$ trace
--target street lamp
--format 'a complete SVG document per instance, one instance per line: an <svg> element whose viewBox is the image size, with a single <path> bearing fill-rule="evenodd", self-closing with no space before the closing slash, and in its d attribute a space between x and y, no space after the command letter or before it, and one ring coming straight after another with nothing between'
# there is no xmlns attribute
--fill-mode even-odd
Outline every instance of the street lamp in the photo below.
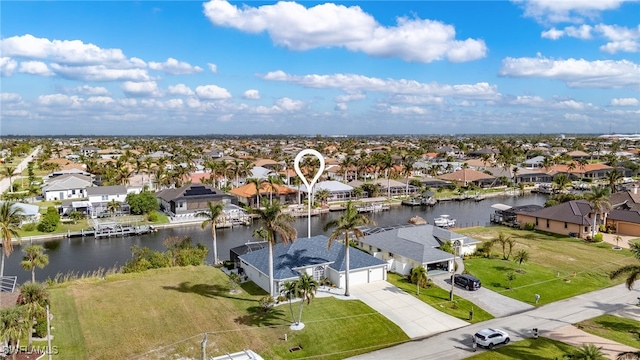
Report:
<svg viewBox="0 0 640 360"><path fill-rule="evenodd" d="M450 301L453 301L454 297L454 286L455 276L456 256L456 251L460 248L461 244L460 240L455 240L453 243L454 256L453 263L453 269L451 277L451 286L450 297Z"/></svg>

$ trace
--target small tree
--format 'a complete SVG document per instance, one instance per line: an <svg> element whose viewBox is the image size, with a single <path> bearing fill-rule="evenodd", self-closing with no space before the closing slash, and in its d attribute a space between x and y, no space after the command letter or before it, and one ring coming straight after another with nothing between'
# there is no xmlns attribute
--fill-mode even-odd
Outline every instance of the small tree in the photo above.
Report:
<svg viewBox="0 0 640 360"><path fill-rule="evenodd" d="M15 359L15 356L19 348L20 339L23 338L30 328L28 321L24 321L25 316L25 312L22 306L7 307L9 308L0 309L0 337L8 342L9 348L12 354L12 358Z"/></svg>
<svg viewBox="0 0 640 360"><path fill-rule="evenodd" d="M512 283L512 281L516 279L516 274L514 271L510 271L506 273L506 277L508 281L508 288L511 289Z"/></svg>
<svg viewBox="0 0 640 360"><path fill-rule="evenodd" d="M418 296L420 287L426 287L428 283L428 273L424 266L417 266L419 267L414 267L411 271L411 281L416 284L417 294Z"/></svg>
<svg viewBox="0 0 640 360"><path fill-rule="evenodd" d="M509 236L506 236L504 233L500 232L497 238L493 239L492 241L500 244L502 248L503 258L503 260L508 260L512 252L512 250L515 245L515 239Z"/></svg>
<svg viewBox="0 0 640 360"><path fill-rule="evenodd" d="M525 250L519 250L516 254L514 258L515 261L518 262L519 266L520 269L522 265L522 263L529 261L530 256L528 252Z"/></svg>
<svg viewBox="0 0 640 360"><path fill-rule="evenodd" d="M48 255L44 253L45 250L43 246L39 245L28 245L24 250L25 254L20 264L25 271L31 271L31 281L35 283L35 267L42 268L49 264L49 259Z"/></svg>
<svg viewBox="0 0 640 360"><path fill-rule="evenodd" d="M305 302L309 305L311 301L315 296L318 287L318 283L312 276L307 274L302 274L297 281L297 290L298 288L300 298L302 299L299 310L299 315L297 320L296 325L300 325L301 321L303 307Z"/></svg>
<svg viewBox="0 0 640 360"><path fill-rule="evenodd" d="M296 281L291 281L287 280L282 284L281 289L281 294L288 300L293 323L297 322L296 321L295 316L293 310L292 301L299 297L298 282Z"/></svg>
<svg viewBox="0 0 640 360"><path fill-rule="evenodd" d="M582 347L577 350L573 355L575 359L590 360L603 360L608 359L603 352L602 347L598 347L592 343L587 344L583 344Z"/></svg>
<svg viewBox="0 0 640 360"><path fill-rule="evenodd" d="M20 305L24 308L25 317L32 321L26 321L29 325L28 347L31 348L32 342L33 324L38 318L45 317L46 313L46 307L49 303L49 293L43 284L32 282L27 282L20 287L21 301Z"/></svg>

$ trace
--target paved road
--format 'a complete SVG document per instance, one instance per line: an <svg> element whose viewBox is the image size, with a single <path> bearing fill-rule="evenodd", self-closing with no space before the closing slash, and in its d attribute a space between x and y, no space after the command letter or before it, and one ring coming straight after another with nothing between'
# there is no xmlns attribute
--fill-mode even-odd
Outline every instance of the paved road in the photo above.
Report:
<svg viewBox="0 0 640 360"><path fill-rule="evenodd" d="M27 164L36 156L40 149L38 146L31 154L26 157L21 162L16 168L14 174L20 174L23 170L27 168ZM0 180L0 193L4 193L6 190L10 189L10 178L6 177ZM14 176L11 180L14 180L18 177Z"/></svg>
<svg viewBox="0 0 640 360"><path fill-rule="evenodd" d="M495 317L501 317L510 315L533 309L535 306L508 297L483 287L475 291L469 291L456 286L454 290L454 294L472 302ZM451 288L451 280L449 274L439 274L431 277L432 281L438 286L449 291Z"/></svg>
<svg viewBox="0 0 640 360"><path fill-rule="evenodd" d="M629 307L636 307L640 294L640 290L629 291L622 285L613 287L585 294L539 307L525 312L472 325L439 334L423 340L413 341L393 347L358 356L350 359L393 359L402 360L425 359L461 359L474 355L470 348L471 335L481 329L488 327L496 327L504 329L510 334L512 340L516 341L531 337L531 329L538 327L541 336L565 326L571 324L607 313L615 313ZM487 351L481 349L477 351Z"/></svg>
<svg viewBox="0 0 640 360"><path fill-rule="evenodd" d="M351 286L350 290L351 294L399 326L411 339L422 338L468 325L468 323L437 310L422 301L389 283L385 281L378 281L368 284L362 284Z"/></svg>

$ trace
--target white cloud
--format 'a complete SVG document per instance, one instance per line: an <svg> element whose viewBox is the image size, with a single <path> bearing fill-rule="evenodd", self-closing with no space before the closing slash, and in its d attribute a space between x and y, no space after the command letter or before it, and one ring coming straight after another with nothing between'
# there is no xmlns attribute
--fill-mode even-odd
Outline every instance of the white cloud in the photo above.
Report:
<svg viewBox="0 0 640 360"><path fill-rule="evenodd" d="M346 94L337 96L334 100L335 101L339 103L342 103L355 101L362 100L366 99L366 94L362 93L353 93L349 94Z"/></svg>
<svg viewBox="0 0 640 360"><path fill-rule="evenodd" d="M607 60L589 61L582 59L557 59L540 57L534 58L508 58L503 59L499 72L500 76L533 78L538 77L559 80L565 82L569 87L582 88L610 88L637 87L640 83L640 66L628 60Z"/></svg>
<svg viewBox="0 0 640 360"><path fill-rule="evenodd" d="M21 101L22 99L21 95L16 93L12 93L2 92L4 93L0 93L0 102L3 103L17 103Z"/></svg>
<svg viewBox="0 0 640 360"><path fill-rule="evenodd" d="M2 53L7 56L20 57L38 59L48 59L59 63L70 64L96 64L125 61L126 58L120 49L103 49L93 44L86 44L79 40L55 40L51 41L45 38L37 38L29 34L21 36L15 36L0 40L0 48Z"/></svg>
<svg viewBox="0 0 640 360"><path fill-rule="evenodd" d="M424 115L429 113L429 111L428 110L417 106L403 107L393 106L388 106L390 107L386 108L386 112L396 115Z"/></svg>
<svg viewBox="0 0 640 360"><path fill-rule="evenodd" d="M636 106L640 105L640 101L636 98L615 98L611 100L610 105L613 106Z"/></svg>
<svg viewBox="0 0 640 360"><path fill-rule="evenodd" d="M110 93L109 92L106 88L102 87L95 87L87 85L83 85L70 89L69 89L64 90L69 93L73 93L87 95L107 95Z"/></svg>
<svg viewBox="0 0 640 360"><path fill-rule="evenodd" d="M182 75L198 73L203 71L203 69L197 66L193 66L185 62L179 61L173 58L168 58L165 62L161 63L157 62L149 62L148 65L150 69L159 71L163 71L168 74L175 75Z"/></svg>
<svg viewBox="0 0 640 360"><path fill-rule="evenodd" d="M616 9L626 0L530 0L512 0L513 2L521 4L525 11L524 16L533 18L537 21L543 23L558 23L562 22L581 23L586 18L592 19L598 17L601 12Z"/></svg>
<svg viewBox="0 0 640 360"><path fill-rule="evenodd" d="M17 62L14 60L8 57L0 57L0 75L5 76L11 76L16 69L17 67Z"/></svg>
<svg viewBox="0 0 640 360"><path fill-rule="evenodd" d="M194 91L190 88L184 84L176 84L178 85L173 85L168 87L168 92L171 94L178 95L182 95L189 96L194 95Z"/></svg>
<svg viewBox="0 0 640 360"><path fill-rule="evenodd" d="M212 63L207 63L209 69L212 73L217 74L217 65Z"/></svg>
<svg viewBox="0 0 640 360"><path fill-rule="evenodd" d="M345 103L336 103L334 110L339 111L346 111L348 108L347 104Z"/></svg>
<svg viewBox="0 0 640 360"><path fill-rule="evenodd" d="M70 96L62 94L52 94L48 95L42 95L38 97L38 101L41 105L53 107L79 108L84 99L74 95Z"/></svg>
<svg viewBox="0 0 640 360"><path fill-rule="evenodd" d="M119 69L109 68L103 65L81 66L82 67L60 65L60 64L53 63L49 66L55 73L62 77L70 79L88 81L149 81L151 78L145 69Z"/></svg>
<svg viewBox="0 0 640 360"><path fill-rule="evenodd" d="M580 122L584 121L588 121L590 118L589 116L584 114L567 113L563 115L564 118L571 121L580 121Z"/></svg>
<svg viewBox="0 0 640 360"><path fill-rule="evenodd" d="M286 111L296 111L302 109L302 108L304 104L302 101L290 99L291 98L282 98L277 100L276 99L275 105L281 109L285 110Z"/></svg>
<svg viewBox="0 0 640 360"><path fill-rule="evenodd" d="M134 97L138 97L159 96L160 94L156 81L139 82L135 82L127 81L120 85L124 93L128 96Z"/></svg>
<svg viewBox="0 0 640 360"><path fill-rule="evenodd" d="M640 51L640 24L635 28L630 28L614 25L599 24L594 26L584 25L578 27L572 26L568 26L563 29L556 29L555 27L542 33L542 37L554 40L564 36L582 39L590 39L595 36L606 39L609 42L604 45L600 46L600 50L608 53L625 52L636 52Z"/></svg>
<svg viewBox="0 0 640 360"><path fill-rule="evenodd" d="M497 86L484 83L454 85L440 84L435 82L429 83L421 83L413 80L399 79L383 79L354 74L319 75L315 74L302 76L290 75L278 70L260 77L266 80L288 82L311 88L336 88L348 93L371 92L411 95L420 95L449 96L458 98L479 99L488 100L497 98L501 95L497 91Z"/></svg>
<svg viewBox="0 0 640 360"><path fill-rule="evenodd" d="M407 95L394 95L387 100L391 103L396 103L416 105L442 105L444 102L444 98L442 97L430 95L425 96Z"/></svg>
<svg viewBox="0 0 640 360"><path fill-rule="evenodd" d="M363 52L369 55L379 57L398 57L407 61L428 63L433 61L445 59L454 62L461 62L475 60L486 56L487 48L483 40L470 39L456 40L454 27L438 21L416 18L398 17L396 26L385 27L377 22L371 15L366 13L358 6L348 6L326 3L307 8L298 3L281 1L275 4L256 7L244 6L240 8L225 1L213 0L204 4L204 13L214 25L234 28L251 33L267 32L276 44L290 49L303 51L316 48L331 47L343 47L349 50Z"/></svg>
<svg viewBox="0 0 640 360"><path fill-rule="evenodd" d="M19 73L24 73L48 77L48 76L52 76L55 74L49 70L48 66L44 62L36 61L24 61L20 63Z"/></svg>
<svg viewBox="0 0 640 360"><path fill-rule="evenodd" d="M255 100L259 100L261 97L259 91L254 89L249 89L243 93L243 98L246 99Z"/></svg>
<svg viewBox="0 0 640 360"><path fill-rule="evenodd" d="M217 100L228 99L232 97L232 95L226 89L219 87L215 85L207 85L203 86L197 86L196 91L197 96L201 99L208 100Z"/></svg>
<svg viewBox="0 0 640 360"><path fill-rule="evenodd" d="M106 96L93 96L86 99L86 103L90 105L110 105L115 103L115 101L113 98Z"/></svg>

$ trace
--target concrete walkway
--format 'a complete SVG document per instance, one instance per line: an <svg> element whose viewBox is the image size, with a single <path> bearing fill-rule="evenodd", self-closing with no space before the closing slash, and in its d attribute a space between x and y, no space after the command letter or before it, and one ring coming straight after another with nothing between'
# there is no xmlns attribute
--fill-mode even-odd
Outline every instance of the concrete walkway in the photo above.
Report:
<svg viewBox="0 0 640 360"><path fill-rule="evenodd" d="M556 330L545 333L543 336L580 348L585 344L592 344L598 347L602 347L602 352L610 359L615 359L618 353L625 352L638 351L638 349L609 340L586 332L579 329L572 325L567 325Z"/></svg>
<svg viewBox="0 0 640 360"><path fill-rule="evenodd" d="M412 339L417 339L444 332L454 329L466 326L468 323L448 315L430 306L411 295L385 281L378 281L373 283L351 286L350 290L351 294L396 324Z"/></svg>
<svg viewBox="0 0 640 360"><path fill-rule="evenodd" d="M629 240L635 239L639 237L624 235L612 234L602 233L603 235L603 241L604 241L613 245L614 246L618 246L622 248L629 249L630 247ZM618 235L620 239L618 243L616 243L615 239Z"/></svg>
<svg viewBox="0 0 640 360"><path fill-rule="evenodd" d="M495 317L502 317L514 314L533 309L535 306L508 297L483 287L475 291L471 291L455 286L454 290L454 294L472 302ZM430 277L434 284L448 291L451 291L451 278L449 274L441 274Z"/></svg>

